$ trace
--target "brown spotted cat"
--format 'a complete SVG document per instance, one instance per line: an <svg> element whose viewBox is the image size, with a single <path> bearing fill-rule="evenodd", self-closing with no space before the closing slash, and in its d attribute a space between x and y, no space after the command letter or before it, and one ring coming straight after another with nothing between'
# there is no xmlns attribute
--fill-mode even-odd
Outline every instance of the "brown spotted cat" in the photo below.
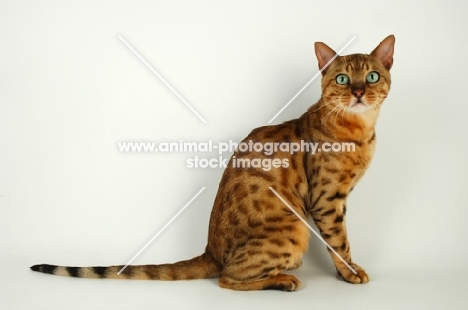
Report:
<svg viewBox="0 0 468 310"><path fill-rule="evenodd" d="M34 265L31 270L58 275L91 278L175 280L219 277L219 285L224 288L239 290L254 290L275 289L289 291L298 290L300 283L296 277L282 272L300 267L302 257L308 246L309 231L305 224L269 189L272 188L305 219L311 214L324 240L355 270L356 275L335 255L331 255L338 273L347 281L353 283L365 283L370 280L364 269L352 262L345 224L346 198L367 169L373 155L375 143L375 126L381 105L390 90L390 69L392 65L395 37L391 35L386 38L369 54L355 54L333 58L337 54L324 43L316 42L315 49L319 67L322 71L322 95L319 101L300 117L279 125L261 127L252 131L244 141L263 144L283 142L292 143L311 142L320 144L340 142L354 143L356 149L352 152L308 152L303 150L294 153L278 150L270 155L261 152L236 150L221 180L211 215L207 245L204 253L192 259L171 264L135 266L128 266L120 275L116 274L123 266L99 267L63 267L51 265ZM233 159L279 159L288 166L276 165L269 170L251 167L235 168Z"/></svg>

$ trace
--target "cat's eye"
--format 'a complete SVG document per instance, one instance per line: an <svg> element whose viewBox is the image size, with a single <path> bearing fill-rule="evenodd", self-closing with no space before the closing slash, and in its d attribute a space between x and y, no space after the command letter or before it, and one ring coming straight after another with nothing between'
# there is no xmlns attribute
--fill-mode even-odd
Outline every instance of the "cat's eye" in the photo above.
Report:
<svg viewBox="0 0 468 310"><path fill-rule="evenodd" d="M336 83L340 85L345 85L349 83L349 77L345 74L339 74L336 78Z"/></svg>
<svg viewBox="0 0 468 310"><path fill-rule="evenodd" d="M367 82L372 84L378 82L380 78L380 76L378 72L374 71L373 71L369 73L366 78Z"/></svg>

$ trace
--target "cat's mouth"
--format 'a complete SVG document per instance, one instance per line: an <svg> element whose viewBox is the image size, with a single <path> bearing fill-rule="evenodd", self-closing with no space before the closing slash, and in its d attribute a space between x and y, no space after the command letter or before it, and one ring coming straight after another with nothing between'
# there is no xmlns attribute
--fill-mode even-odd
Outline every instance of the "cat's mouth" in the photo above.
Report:
<svg viewBox="0 0 468 310"><path fill-rule="evenodd" d="M357 98L351 102L349 109L353 112L357 113L364 112L369 109L369 107L364 101L362 98Z"/></svg>

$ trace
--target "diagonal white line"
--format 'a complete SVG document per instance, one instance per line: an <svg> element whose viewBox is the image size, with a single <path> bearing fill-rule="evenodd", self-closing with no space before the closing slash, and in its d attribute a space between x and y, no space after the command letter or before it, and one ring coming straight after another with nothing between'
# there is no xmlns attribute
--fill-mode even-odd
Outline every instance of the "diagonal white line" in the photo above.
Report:
<svg viewBox="0 0 468 310"><path fill-rule="evenodd" d="M320 242L321 241L342 261L354 274L358 274L357 273L340 255L322 238L319 233L316 232L307 222L307 221L302 218L285 200L271 187L268 188L287 206L304 224L319 238Z"/></svg>
<svg viewBox="0 0 468 310"><path fill-rule="evenodd" d="M206 189L206 187L203 187L194 197L190 199L182 209L173 217L171 219L168 223L163 226L149 242L139 251L134 256L117 274L120 275L120 273L128 267L145 249L163 232L180 214L191 204L202 191Z"/></svg>
<svg viewBox="0 0 468 310"><path fill-rule="evenodd" d="M188 107L203 123L207 123L195 110L176 90L155 70L150 65L134 48L124 40L122 36L118 35L118 37L135 55L153 72L170 90Z"/></svg>
<svg viewBox="0 0 468 310"><path fill-rule="evenodd" d="M305 86L300 89L298 93L291 98L275 115L270 121L268 121L269 124L281 113L285 110L287 106L295 100L297 96L301 93L321 74L324 69L328 67L331 62L342 53L344 49L350 45L356 38L356 36L354 36L342 47L337 53L330 61L326 63L324 67L315 74L310 81L305 84Z"/></svg>

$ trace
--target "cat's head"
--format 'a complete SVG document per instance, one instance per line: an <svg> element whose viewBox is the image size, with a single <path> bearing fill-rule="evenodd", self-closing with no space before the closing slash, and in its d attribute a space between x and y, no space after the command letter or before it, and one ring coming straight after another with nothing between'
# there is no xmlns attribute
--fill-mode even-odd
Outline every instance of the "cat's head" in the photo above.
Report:
<svg viewBox="0 0 468 310"><path fill-rule="evenodd" d="M354 54L343 56L336 56L336 52L322 42L315 42L315 51L318 61L319 67L322 72L322 98L326 106L340 114L358 114L365 113L369 111L377 111L383 101L389 92L391 80L389 71L393 63L393 57L395 37L392 34L383 40L370 54Z"/></svg>

